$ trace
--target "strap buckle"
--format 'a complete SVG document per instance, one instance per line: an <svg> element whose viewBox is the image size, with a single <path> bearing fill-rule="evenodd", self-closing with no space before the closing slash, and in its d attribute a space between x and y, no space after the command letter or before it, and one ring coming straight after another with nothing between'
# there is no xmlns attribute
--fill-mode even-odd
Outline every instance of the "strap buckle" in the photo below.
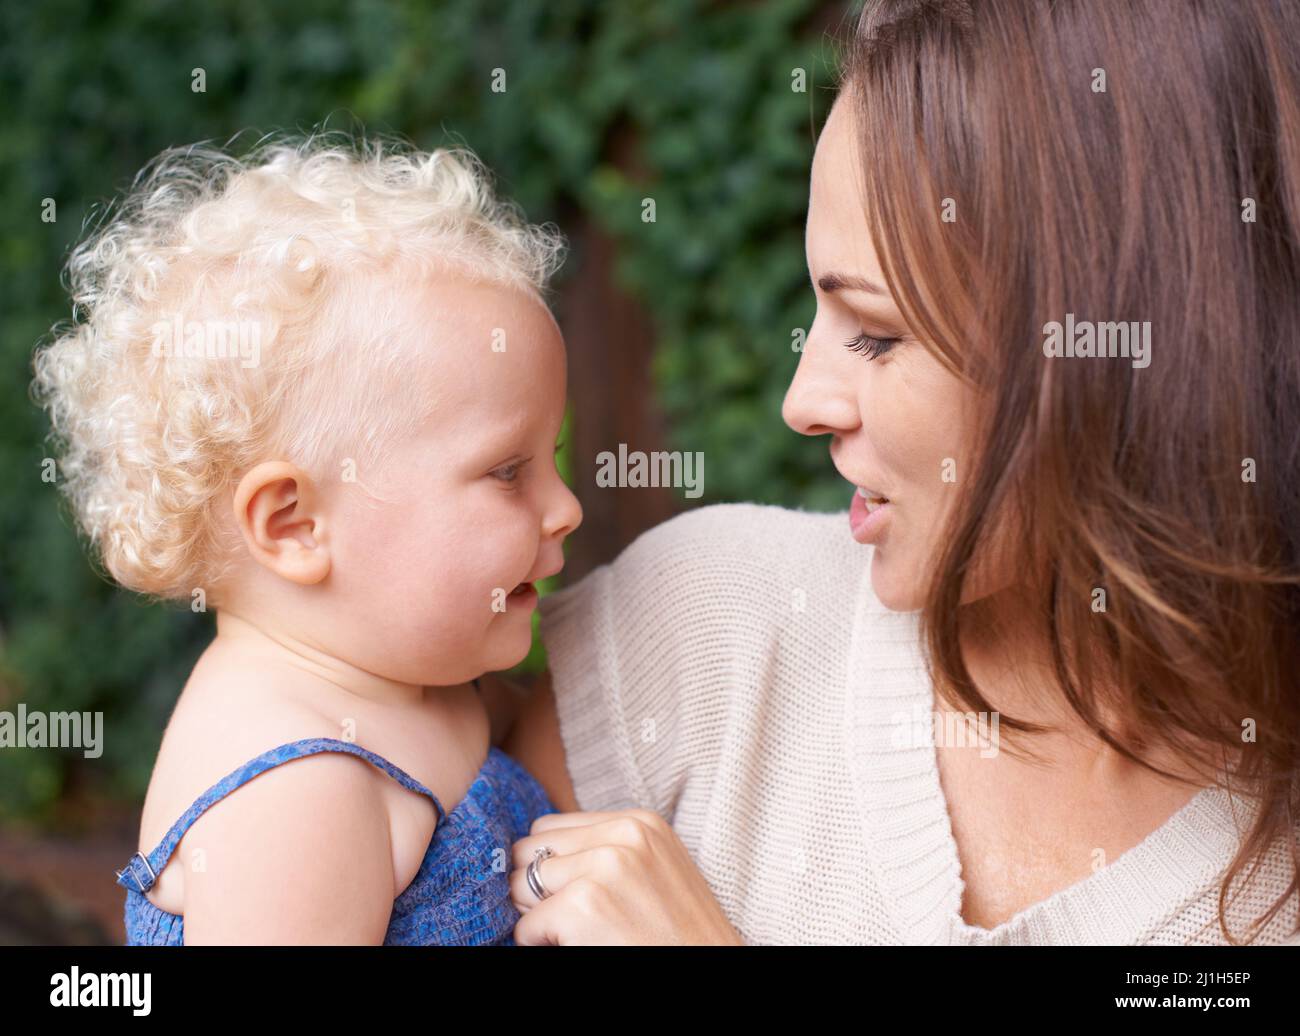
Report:
<svg viewBox="0 0 1300 1036"><path fill-rule="evenodd" d="M124 874L132 870L134 860L139 857L150 877L149 886L144 886L134 874L130 875L135 879L136 886L141 886L136 890L143 892L157 882L157 876L150 865L148 860L138 849L129 860L126 867L116 872L120 884Z"/></svg>

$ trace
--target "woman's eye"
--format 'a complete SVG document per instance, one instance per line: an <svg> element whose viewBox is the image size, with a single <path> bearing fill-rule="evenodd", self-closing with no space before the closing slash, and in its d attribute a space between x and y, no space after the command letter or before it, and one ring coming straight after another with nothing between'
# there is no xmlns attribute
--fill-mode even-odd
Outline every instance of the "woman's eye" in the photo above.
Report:
<svg viewBox="0 0 1300 1036"><path fill-rule="evenodd" d="M875 359L889 352L900 339L896 338L879 338L869 335L864 332L843 344L851 351L863 354L869 359Z"/></svg>

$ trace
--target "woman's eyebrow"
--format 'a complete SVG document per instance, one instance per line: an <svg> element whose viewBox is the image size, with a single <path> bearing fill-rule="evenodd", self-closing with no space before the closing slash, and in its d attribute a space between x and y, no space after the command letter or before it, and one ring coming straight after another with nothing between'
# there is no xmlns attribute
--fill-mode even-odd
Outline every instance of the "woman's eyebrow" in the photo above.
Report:
<svg viewBox="0 0 1300 1036"><path fill-rule="evenodd" d="M818 280L818 285L824 293L830 294L842 289L858 290L888 297L889 293L885 288L873 282L854 275L832 273L823 274Z"/></svg>

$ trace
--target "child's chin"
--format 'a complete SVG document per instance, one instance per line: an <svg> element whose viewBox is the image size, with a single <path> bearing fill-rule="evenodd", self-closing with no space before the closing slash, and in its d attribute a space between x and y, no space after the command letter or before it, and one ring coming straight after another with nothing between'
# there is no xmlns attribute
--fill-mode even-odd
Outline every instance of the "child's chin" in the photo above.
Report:
<svg viewBox="0 0 1300 1036"><path fill-rule="evenodd" d="M522 634L510 634L501 638L501 642L493 653L487 671L501 671L511 668L524 660L530 651L532 642L531 625L525 625Z"/></svg>

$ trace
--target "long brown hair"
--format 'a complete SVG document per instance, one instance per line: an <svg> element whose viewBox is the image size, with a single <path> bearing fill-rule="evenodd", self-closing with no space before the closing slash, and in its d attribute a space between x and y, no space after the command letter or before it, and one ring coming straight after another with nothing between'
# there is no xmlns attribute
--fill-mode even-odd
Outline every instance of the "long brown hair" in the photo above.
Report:
<svg viewBox="0 0 1300 1036"><path fill-rule="evenodd" d="M1228 783L1259 808L1218 892L1218 920L1228 942L1227 892L1246 865L1280 840L1300 870L1300 203L1300 8L1289 0L869 0L847 48L843 87L854 95L864 159L864 203L888 285L916 335L980 391L973 470L965 475L922 616L930 662L941 697L960 708L990 711L962 659L965 576L1004 515L1013 515L1025 572L1042 574L1032 590L1060 687L1073 710L1121 754L1161 773L1146 757L1157 746L1199 774L1219 755L1236 760ZM1149 367L1124 358L1060 358L1044 354L1045 330L1071 313L1080 320L1150 322ZM1253 940L1298 891L1296 878L1249 928ZM1043 728L1003 715L1002 727L1024 735Z"/></svg>

